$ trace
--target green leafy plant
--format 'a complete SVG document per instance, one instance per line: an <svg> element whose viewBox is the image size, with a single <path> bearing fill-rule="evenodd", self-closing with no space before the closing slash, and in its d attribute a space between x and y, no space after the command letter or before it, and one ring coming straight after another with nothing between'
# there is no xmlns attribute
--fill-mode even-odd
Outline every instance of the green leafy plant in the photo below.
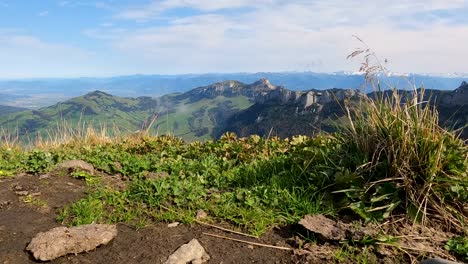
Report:
<svg viewBox="0 0 468 264"><path fill-rule="evenodd" d="M455 253L457 255L464 261L468 261L468 237L463 237L459 236L461 237L456 237L452 239L448 240L445 246L445 249Z"/></svg>
<svg viewBox="0 0 468 264"><path fill-rule="evenodd" d="M459 230L463 229L468 217L463 208L467 202L468 184L468 146L453 132L447 131L438 125L438 112L429 103L431 98L424 95L424 89L408 91L399 91L394 87L390 86L388 91L382 91L378 76L385 73L385 68L379 64L372 64L370 59L377 56L368 49L355 51L350 57L364 54L366 59L361 70L365 72L369 82L374 85L375 93L373 97L362 96L358 105L345 105L349 120L336 136L343 146L341 155L346 158L341 161L341 166L350 170L345 174L337 175L335 193L343 193L347 196L350 208L365 219L383 219L392 215L394 211L405 212L413 219L426 223L429 216L433 219L443 219L452 224L451 226Z"/></svg>

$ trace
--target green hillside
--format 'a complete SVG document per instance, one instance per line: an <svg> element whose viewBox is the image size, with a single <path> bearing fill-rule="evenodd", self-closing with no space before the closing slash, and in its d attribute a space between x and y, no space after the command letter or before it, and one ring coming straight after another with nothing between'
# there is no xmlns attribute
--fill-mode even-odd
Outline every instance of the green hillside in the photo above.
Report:
<svg viewBox="0 0 468 264"><path fill-rule="evenodd" d="M126 131L134 131L142 125L145 119L153 113L151 107L154 101L150 98L144 97L133 99L117 97L102 92L97 91L48 107L42 108L38 110L28 110L0 117L0 126L13 130L18 131L20 135L29 134L33 134L37 132L46 132L66 124L71 127L78 127L78 125L106 126L109 127L116 126L120 129Z"/></svg>
<svg viewBox="0 0 468 264"><path fill-rule="evenodd" d="M191 102L189 98L182 99L176 94L164 96L158 99L147 97L129 98L117 97L100 91L96 91L52 106L34 110L28 110L0 116L0 126L11 133L22 135L46 135L65 127L80 129L90 126L99 129L105 127L109 133L132 133L147 128L150 124L152 119L156 117L155 123L151 127L151 132L162 134L173 134L188 140L211 138L213 127L224 120L227 114L248 108L252 104L246 96L227 97L219 96L209 99L203 99Z"/></svg>
<svg viewBox="0 0 468 264"><path fill-rule="evenodd" d="M156 131L160 134L172 134L183 138L187 140L202 139L208 139L212 138L214 128L221 125L225 121L225 117L251 106L252 104L246 96L229 97L219 96L212 99L204 99L196 102L190 103L188 98L180 101L169 110L160 114L155 124Z"/></svg>
<svg viewBox="0 0 468 264"><path fill-rule="evenodd" d="M0 105L0 115L9 114L26 110L25 108L10 106L4 105Z"/></svg>

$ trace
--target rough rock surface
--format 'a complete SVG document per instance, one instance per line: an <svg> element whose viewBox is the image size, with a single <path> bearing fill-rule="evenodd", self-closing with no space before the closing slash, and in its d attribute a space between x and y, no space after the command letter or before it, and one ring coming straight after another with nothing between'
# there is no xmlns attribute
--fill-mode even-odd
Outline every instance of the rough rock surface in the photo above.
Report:
<svg viewBox="0 0 468 264"><path fill-rule="evenodd" d="M94 167L90 164L82 160L69 160L63 162L56 166L60 170L66 169L69 170L71 169L74 170L78 169L83 170L91 174L94 174Z"/></svg>
<svg viewBox="0 0 468 264"><path fill-rule="evenodd" d="M92 224L69 228L65 227L60 227L54 228L46 232L41 232L36 235L29 244L26 249L32 252L35 259L43 261L49 261L68 254L76 254L92 250L101 245L104 245L110 242L117 234L117 228L115 225L93 224Z"/></svg>
<svg viewBox="0 0 468 264"><path fill-rule="evenodd" d="M462 263L446 260L439 258L433 258L431 259L427 259L420 262L420 264L460 264Z"/></svg>
<svg viewBox="0 0 468 264"><path fill-rule="evenodd" d="M324 216L319 214L320 215L307 215L301 220L300 220L299 224L306 228L306 229L319 235L326 240L333 240L337 241L342 240L346 238L346 230L350 227L345 224L329 219Z"/></svg>
<svg viewBox="0 0 468 264"><path fill-rule="evenodd" d="M196 264L201 264L206 262L211 258L206 252L197 239L193 239L188 243L183 245L174 252L167 260L164 264L185 264L189 263Z"/></svg>

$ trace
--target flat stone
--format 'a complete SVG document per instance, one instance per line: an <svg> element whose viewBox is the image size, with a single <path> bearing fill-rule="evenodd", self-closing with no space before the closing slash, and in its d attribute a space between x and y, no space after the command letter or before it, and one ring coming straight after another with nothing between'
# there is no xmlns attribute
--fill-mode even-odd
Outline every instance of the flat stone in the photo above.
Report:
<svg viewBox="0 0 468 264"><path fill-rule="evenodd" d="M110 242L117 234L117 228L115 225L93 224L71 227L72 228L62 227L54 228L46 232L40 232L30 242L26 249L32 252L35 259L42 261L49 261L68 254L76 254L92 250L101 245L104 245Z"/></svg>
<svg viewBox="0 0 468 264"><path fill-rule="evenodd" d="M167 260L164 264L185 264L189 263L196 264L201 264L206 262L211 258L206 252L197 239L193 239L188 243L183 245L174 252Z"/></svg>
<svg viewBox="0 0 468 264"><path fill-rule="evenodd" d="M420 262L418 263L421 264L463 264L459 262L456 262L439 258L433 258L431 259L427 259Z"/></svg>
<svg viewBox="0 0 468 264"><path fill-rule="evenodd" d="M169 226L167 227L172 228L176 227L181 224L178 222L174 222L167 225Z"/></svg>
<svg viewBox="0 0 468 264"><path fill-rule="evenodd" d="M307 215L298 223L308 230L312 232L321 236L325 240L338 241L342 240L346 238L346 231L348 227L347 225L338 222L328 218L320 214L316 215Z"/></svg>
<svg viewBox="0 0 468 264"><path fill-rule="evenodd" d="M30 193L27 191L16 191L15 194L19 196L26 196Z"/></svg>
<svg viewBox="0 0 468 264"><path fill-rule="evenodd" d="M65 169L70 170L75 170L79 169L85 171L90 174L94 174L94 166L82 160L67 160L69 161L65 161L57 165L57 168L60 170Z"/></svg>

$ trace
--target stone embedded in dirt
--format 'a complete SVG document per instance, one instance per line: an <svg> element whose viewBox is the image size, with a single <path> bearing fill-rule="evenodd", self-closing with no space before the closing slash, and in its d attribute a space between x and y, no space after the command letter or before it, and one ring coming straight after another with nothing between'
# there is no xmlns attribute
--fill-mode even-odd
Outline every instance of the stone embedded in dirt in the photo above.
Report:
<svg viewBox="0 0 468 264"><path fill-rule="evenodd" d="M123 168L120 162L113 162L112 165L113 166L115 170L120 171L123 169Z"/></svg>
<svg viewBox="0 0 468 264"><path fill-rule="evenodd" d="M189 263L196 264L201 264L206 262L211 258L206 252L197 239L193 239L188 243L183 245L179 248L166 260L165 264L185 264Z"/></svg>
<svg viewBox="0 0 468 264"><path fill-rule="evenodd" d="M208 215L204 210L198 210L196 215L196 219L200 220L205 218L209 216Z"/></svg>
<svg viewBox="0 0 468 264"><path fill-rule="evenodd" d="M46 232L40 232L30 242L26 249L32 252L35 259L42 261L49 261L68 254L76 254L92 250L101 245L104 245L110 242L117 234L117 228L115 225L95 224L89 224L71 228L61 227L54 228Z"/></svg>
<svg viewBox="0 0 468 264"><path fill-rule="evenodd" d="M169 177L169 174L166 172L151 172L145 171L144 173L143 171L143 176L147 179L153 180L162 179Z"/></svg>
<svg viewBox="0 0 468 264"><path fill-rule="evenodd" d="M82 160L70 160L62 162L56 167L60 170L66 169L67 170L77 170L77 169L85 171L90 174L94 174L94 167L90 164Z"/></svg>
<svg viewBox="0 0 468 264"><path fill-rule="evenodd" d="M462 263L451 261L439 258L433 258L431 259L427 259L420 262L418 263L421 264L462 264Z"/></svg>
<svg viewBox="0 0 468 264"><path fill-rule="evenodd" d="M346 238L346 231L350 225L338 222L328 218L320 214L316 215L307 215L302 219L300 220L299 224L306 228L308 230L312 232L321 236L325 240L329 240L338 241L342 240Z"/></svg>
<svg viewBox="0 0 468 264"><path fill-rule="evenodd" d="M2 209L7 206L10 205L10 201L0 201L0 209Z"/></svg>
<svg viewBox="0 0 468 264"><path fill-rule="evenodd" d="M29 195L29 192L27 191L17 191L14 193L18 196L25 196Z"/></svg>
<svg viewBox="0 0 468 264"><path fill-rule="evenodd" d="M24 188L20 185L15 185L14 188L15 191L22 191L23 189Z"/></svg>
<svg viewBox="0 0 468 264"><path fill-rule="evenodd" d="M307 215L298 223L308 230L320 236L321 239L325 241L338 241L346 239L356 240L360 240L366 237L372 237L377 234L377 230L370 227L364 227L360 225L354 225L330 219L320 214L316 215Z"/></svg>
<svg viewBox="0 0 468 264"><path fill-rule="evenodd" d="M176 227L181 223L177 222L174 222L167 225L169 226L167 227L172 228Z"/></svg>
<svg viewBox="0 0 468 264"><path fill-rule="evenodd" d="M50 178L50 175L48 174L42 174L44 175L40 175L39 178L39 179L43 180L41 179L46 179Z"/></svg>

